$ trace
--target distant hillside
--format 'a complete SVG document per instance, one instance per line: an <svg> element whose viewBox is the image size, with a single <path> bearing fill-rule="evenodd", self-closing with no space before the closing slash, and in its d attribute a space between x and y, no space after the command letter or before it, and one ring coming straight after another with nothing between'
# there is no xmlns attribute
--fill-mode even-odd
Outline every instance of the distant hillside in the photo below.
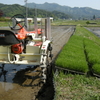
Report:
<svg viewBox="0 0 100 100"><path fill-rule="evenodd" d="M53 10L57 11L62 12L71 16L74 18L93 18L93 15L95 15L95 16L100 18L100 10L93 9L88 7L79 7L81 8L77 7L72 8L68 6L62 6L55 3L47 3L47 2L43 4L29 3L28 2L28 7L33 8L35 8L36 6L36 8L45 10L50 11L55 11Z"/></svg>
<svg viewBox="0 0 100 100"><path fill-rule="evenodd" d="M37 10L30 8L26 9L28 10L28 17L32 17L36 16L37 13L37 17L53 17L55 19L59 18L63 19L67 19L71 17L70 16L64 13L56 11L52 11L52 12L44 10L38 9ZM25 6L23 6L16 4L10 5L0 4L0 10L4 11L3 12L3 16L6 17L10 17L16 14L21 14L26 15L26 10Z"/></svg>
<svg viewBox="0 0 100 100"><path fill-rule="evenodd" d="M54 19L58 19L58 18L62 19L66 19L70 18L79 19L87 18L92 19L95 14L96 19L97 18L100 18L100 10L93 9L88 7L76 7L72 8L67 6L62 6L55 3L47 3L47 2L43 4L29 3L28 4L28 17L32 17L36 16L36 13L35 12L37 12L37 17L53 17ZM25 15L25 6L23 6L16 4L10 5L0 4L0 10L4 11L3 12L3 16L8 17L10 17L14 15L14 14L18 14L19 13ZM36 11L35 11L35 7L38 10Z"/></svg>
<svg viewBox="0 0 100 100"><path fill-rule="evenodd" d="M25 7L23 6L17 5L19 4L10 5L0 4L0 10L4 11L3 12L3 16L6 17L11 17L12 15L20 13L21 14L25 14Z"/></svg>

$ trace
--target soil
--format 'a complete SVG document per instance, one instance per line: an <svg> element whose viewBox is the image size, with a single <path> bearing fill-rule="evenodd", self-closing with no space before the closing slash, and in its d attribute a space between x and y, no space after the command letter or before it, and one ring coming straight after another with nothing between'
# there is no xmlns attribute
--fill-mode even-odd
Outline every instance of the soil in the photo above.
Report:
<svg viewBox="0 0 100 100"><path fill-rule="evenodd" d="M3 70L1 65L0 70L0 100L53 100L54 96L54 90L53 81L53 77L51 73L50 77L45 84L41 83L40 77L39 77L41 73L41 69L37 66L32 66L16 65L9 65L11 64L3 66L5 67L4 68ZM75 26L52 26L52 30L51 31L53 39L53 44L52 42L53 49L52 54L53 52L53 58L51 62L54 61L55 58L60 51L64 45L69 39L72 34L73 34Z"/></svg>

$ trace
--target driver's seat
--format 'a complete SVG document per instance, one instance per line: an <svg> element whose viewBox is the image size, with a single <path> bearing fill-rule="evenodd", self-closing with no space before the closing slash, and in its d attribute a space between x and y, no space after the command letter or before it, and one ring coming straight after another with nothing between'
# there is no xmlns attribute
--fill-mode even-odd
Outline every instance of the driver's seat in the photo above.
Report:
<svg viewBox="0 0 100 100"><path fill-rule="evenodd" d="M9 45L11 45L20 43L20 42L12 31L8 30L0 30L0 45L6 45L4 46Z"/></svg>

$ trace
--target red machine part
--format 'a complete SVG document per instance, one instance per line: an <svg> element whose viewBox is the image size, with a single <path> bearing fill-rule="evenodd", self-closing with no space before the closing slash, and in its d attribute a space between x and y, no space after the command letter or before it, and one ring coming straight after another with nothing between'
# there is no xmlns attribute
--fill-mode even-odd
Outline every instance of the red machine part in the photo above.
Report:
<svg viewBox="0 0 100 100"><path fill-rule="evenodd" d="M22 43L17 44L13 45L12 45L11 49L13 53L18 54L22 53L23 49Z"/></svg>
<svg viewBox="0 0 100 100"><path fill-rule="evenodd" d="M42 34L42 30L40 29L38 29L36 33L36 31L28 31L30 32L26 31L26 29L24 27L22 28L18 31L18 35L17 33L16 36L19 40L23 40L27 38L27 34L29 33L33 33ZM22 45L22 43L20 43L18 44L12 45L11 49L13 53L18 54L22 53L24 48ZM18 27L22 27L21 24L17 24L20 26Z"/></svg>
<svg viewBox="0 0 100 100"><path fill-rule="evenodd" d="M30 33L36 33L35 31L28 31L30 32L26 31L23 27L22 29L18 31L18 35L17 33L16 36L19 40L23 40L23 39L27 38L27 34ZM37 35L38 33L39 35L42 34L42 30L40 29L37 30Z"/></svg>
<svg viewBox="0 0 100 100"><path fill-rule="evenodd" d="M37 32L38 34L42 34L42 29L38 29Z"/></svg>

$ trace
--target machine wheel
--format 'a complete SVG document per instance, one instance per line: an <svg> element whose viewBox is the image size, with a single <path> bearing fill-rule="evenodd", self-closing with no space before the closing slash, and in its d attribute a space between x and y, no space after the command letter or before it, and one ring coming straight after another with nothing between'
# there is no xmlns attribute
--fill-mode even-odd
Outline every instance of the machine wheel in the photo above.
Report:
<svg viewBox="0 0 100 100"><path fill-rule="evenodd" d="M48 54L44 57L46 57L46 61L44 66L43 64L42 71L42 78L44 82L47 82L50 77L51 77L52 73L52 68L50 62L49 63L50 59L48 58L52 58L50 56L52 49L50 44L49 43L47 50L46 54Z"/></svg>
<svg viewBox="0 0 100 100"><path fill-rule="evenodd" d="M13 23L9 23L9 28L10 26L11 30L18 30L22 29L25 25L25 17L24 16L20 14L17 14L11 17L11 22ZM21 19L23 20L20 20Z"/></svg>
<svg viewBox="0 0 100 100"><path fill-rule="evenodd" d="M50 43L48 46L49 55L47 56L51 58L52 61L53 54L52 53L52 49L53 49Z"/></svg>
<svg viewBox="0 0 100 100"><path fill-rule="evenodd" d="M50 44L49 43L47 55L46 66L47 66L46 69L46 76L47 76L46 80L47 82L50 77L51 77L52 73L52 67L49 60L50 60L49 57L52 59L50 56L51 54L52 48Z"/></svg>

